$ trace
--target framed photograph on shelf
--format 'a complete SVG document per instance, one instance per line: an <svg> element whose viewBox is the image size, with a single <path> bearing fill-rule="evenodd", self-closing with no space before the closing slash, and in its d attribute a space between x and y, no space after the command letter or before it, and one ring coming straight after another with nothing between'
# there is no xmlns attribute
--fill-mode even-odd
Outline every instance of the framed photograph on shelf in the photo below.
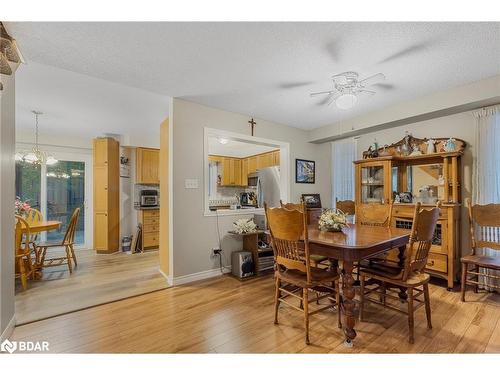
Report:
<svg viewBox="0 0 500 375"><path fill-rule="evenodd" d="M295 183L306 183L315 184L315 161L306 160L300 159L296 159L296 174Z"/></svg>
<svg viewBox="0 0 500 375"><path fill-rule="evenodd" d="M314 194L302 194L302 199L304 202L306 206L306 208L320 208L322 207L321 203L320 194L312 193Z"/></svg>

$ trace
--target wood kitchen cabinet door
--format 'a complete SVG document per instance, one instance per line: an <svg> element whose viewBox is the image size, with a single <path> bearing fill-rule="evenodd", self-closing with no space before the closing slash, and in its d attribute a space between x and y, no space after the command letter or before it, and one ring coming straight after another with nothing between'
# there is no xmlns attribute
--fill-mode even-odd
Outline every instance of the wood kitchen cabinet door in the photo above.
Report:
<svg viewBox="0 0 500 375"><path fill-rule="evenodd" d="M249 174L254 173L256 173L257 167L257 156L253 156L248 158L248 172Z"/></svg>
<svg viewBox="0 0 500 375"><path fill-rule="evenodd" d="M143 148L137 148L136 161L136 177L137 183L148 184L159 184L159 150L155 149Z"/></svg>
<svg viewBox="0 0 500 375"><path fill-rule="evenodd" d="M234 185L239 186L243 185L242 184L242 173L241 175L242 169L242 160L240 159L233 159L234 163L233 164L233 175L234 173L233 179Z"/></svg>
<svg viewBox="0 0 500 375"><path fill-rule="evenodd" d="M94 184L94 211L97 213L106 213L108 210L108 167L100 167L95 166L94 169L94 175L93 177L97 183Z"/></svg>
<svg viewBox="0 0 500 375"><path fill-rule="evenodd" d="M109 143L107 138L98 138L93 140L93 165L103 167L108 165L108 151Z"/></svg>
<svg viewBox="0 0 500 375"><path fill-rule="evenodd" d="M241 186L247 186L248 184L248 158L246 158L241 160Z"/></svg>
<svg viewBox="0 0 500 375"><path fill-rule="evenodd" d="M222 161L222 184L223 186L227 186L231 185L231 178L230 174L231 166L231 158L223 158Z"/></svg>
<svg viewBox="0 0 500 375"><path fill-rule="evenodd" d="M101 251L105 252L108 251L108 234L109 230L108 221L108 214L105 212L98 213L94 213L94 249L97 251Z"/></svg>
<svg viewBox="0 0 500 375"><path fill-rule="evenodd" d="M257 169L260 169L269 167L273 165L273 154L274 153L270 152L268 153L257 155Z"/></svg>
<svg viewBox="0 0 500 375"><path fill-rule="evenodd" d="M273 165L275 166L279 166L280 164L280 150L278 150L273 152Z"/></svg>

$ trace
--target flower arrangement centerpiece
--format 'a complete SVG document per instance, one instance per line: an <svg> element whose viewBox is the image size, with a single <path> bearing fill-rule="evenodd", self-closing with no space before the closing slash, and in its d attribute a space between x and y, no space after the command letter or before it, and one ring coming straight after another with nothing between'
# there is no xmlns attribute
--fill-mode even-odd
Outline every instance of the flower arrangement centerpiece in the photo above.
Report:
<svg viewBox="0 0 500 375"><path fill-rule="evenodd" d="M233 226L236 233L241 234L256 232L257 228L257 227L253 219L239 219L233 223Z"/></svg>
<svg viewBox="0 0 500 375"><path fill-rule="evenodd" d="M28 211L29 211L31 207L28 202L29 201L23 201L19 198L21 197L16 197L15 204L15 215L21 216L25 216Z"/></svg>
<svg viewBox="0 0 500 375"><path fill-rule="evenodd" d="M322 231L340 231L347 226L347 214L342 211L338 209L332 209L327 209L323 210L318 222L319 228Z"/></svg>

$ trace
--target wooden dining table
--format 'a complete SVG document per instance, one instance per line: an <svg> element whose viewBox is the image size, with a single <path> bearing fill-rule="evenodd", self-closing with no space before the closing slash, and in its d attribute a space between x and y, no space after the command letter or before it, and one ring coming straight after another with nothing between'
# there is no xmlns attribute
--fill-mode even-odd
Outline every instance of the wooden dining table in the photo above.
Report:
<svg viewBox="0 0 500 375"><path fill-rule="evenodd" d="M355 297L354 279L352 275L354 263L386 252L392 249L399 249L399 265L404 266L406 245L409 241L410 231L406 229L392 228L354 224L350 224L339 232L333 232L319 231L317 225L308 226L308 234L310 253L327 257L332 260L338 261L341 270L342 284L342 292L341 310L343 317L343 323L345 339L345 345L351 347L356 336L355 324L358 313ZM404 298L405 291L401 291L400 297Z"/></svg>

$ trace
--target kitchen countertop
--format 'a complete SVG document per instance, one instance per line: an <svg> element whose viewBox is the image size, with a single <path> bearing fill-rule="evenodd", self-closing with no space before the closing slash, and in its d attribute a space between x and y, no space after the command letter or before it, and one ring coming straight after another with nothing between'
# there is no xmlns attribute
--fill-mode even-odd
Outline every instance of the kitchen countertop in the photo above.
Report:
<svg viewBox="0 0 500 375"><path fill-rule="evenodd" d="M160 206L143 206L145 207L138 206L134 206L134 209L139 210L159 210L160 208Z"/></svg>

